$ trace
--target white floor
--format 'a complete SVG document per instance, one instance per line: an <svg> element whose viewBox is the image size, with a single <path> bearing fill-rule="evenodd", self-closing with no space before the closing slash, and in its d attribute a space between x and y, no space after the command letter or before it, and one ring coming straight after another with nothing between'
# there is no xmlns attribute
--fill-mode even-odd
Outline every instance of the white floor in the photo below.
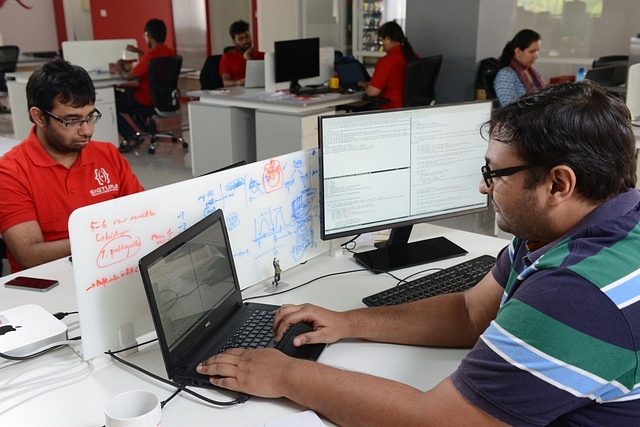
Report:
<svg viewBox="0 0 640 427"><path fill-rule="evenodd" d="M141 183L147 189L158 187L192 178L189 152L183 150L180 144L173 144L169 141L158 142L155 154L151 155L147 153L149 144L148 139L135 151L124 154ZM490 209L483 213L436 221L435 224L467 231L475 232L488 235L494 235L494 211ZM186 105L183 104L181 122L175 121L169 129L189 142L188 121ZM9 138L14 138L10 114L0 114L0 135Z"/></svg>

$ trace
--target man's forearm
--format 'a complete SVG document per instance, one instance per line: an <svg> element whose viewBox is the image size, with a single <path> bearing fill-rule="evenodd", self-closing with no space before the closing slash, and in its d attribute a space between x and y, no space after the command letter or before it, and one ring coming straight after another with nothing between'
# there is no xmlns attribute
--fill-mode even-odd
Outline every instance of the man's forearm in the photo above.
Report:
<svg viewBox="0 0 640 427"><path fill-rule="evenodd" d="M410 423L412 409L419 405L423 392L403 384L372 376L337 369L307 361L301 361L289 369L285 379L287 391L285 397L325 416L343 427L360 426L368 427L401 425L405 426L418 425Z"/></svg>
<svg viewBox="0 0 640 427"><path fill-rule="evenodd" d="M344 313L348 323L351 337L381 342L427 346L450 347L470 347L478 340L478 334L471 325L471 321L467 311L463 294L449 294L435 297L403 305L387 307L365 308Z"/></svg>
<svg viewBox="0 0 640 427"><path fill-rule="evenodd" d="M16 259L22 268L29 268L55 260L67 256L71 255L70 247L70 243L68 239L55 241L36 243L30 245L25 253L16 257Z"/></svg>

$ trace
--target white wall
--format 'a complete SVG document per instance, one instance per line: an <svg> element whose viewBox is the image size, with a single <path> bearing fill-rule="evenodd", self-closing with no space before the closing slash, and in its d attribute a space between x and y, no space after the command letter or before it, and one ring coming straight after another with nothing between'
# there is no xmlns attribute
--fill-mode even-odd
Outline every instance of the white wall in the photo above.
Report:
<svg viewBox="0 0 640 427"><path fill-rule="evenodd" d="M12 1L6 1L0 10L0 30L2 33L4 45L16 45L20 47L21 52L44 51L57 51L59 47L56 31L53 3L52 1L35 0L27 2L31 7L31 9L24 9L18 2Z"/></svg>
<svg viewBox="0 0 640 427"><path fill-rule="evenodd" d="M211 43L211 54L222 54L225 46L229 46L233 44L228 31L230 25L237 20L241 19L247 22L251 25L252 21L251 12L251 0L208 0L210 21L209 24ZM254 28L249 28L252 33L254 33ZM259 50L263 51L261 45Z"/></svg>
<svg viewBox="0 0 640 427"><path fill-rule="evenodd" d="M264 52L273 52L274 49L273 44L274 41L297 39L301 37L301 31L300 27L301 17L301 9L298 0L257 0L257 14L260 50Z"/></svg>

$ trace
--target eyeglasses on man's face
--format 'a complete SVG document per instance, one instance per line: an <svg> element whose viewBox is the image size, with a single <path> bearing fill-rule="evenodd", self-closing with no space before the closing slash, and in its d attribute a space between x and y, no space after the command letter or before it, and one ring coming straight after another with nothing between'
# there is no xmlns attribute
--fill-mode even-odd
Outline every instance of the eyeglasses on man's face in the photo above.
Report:
<svg viewBox="0 0 640 427"><path fill-rule="evenodd" d="M495 170L490 169L489 165L485 164L485 165L481 167L481 172L487 188L491 187L493 178L500 177L509 176L522 171L527 170L533 169L538 167L542 167L543 165L532 164L528 165L524 165L518 166Z"/></svg>
<svg viewBox="0 0 640 427"><path fill-rule="evenodd" d="M66 128L70 130L77 130L84 124L88 124L89 126L93 126L99 121L102 116L100 112L96 109L92 114L83 119L64 120L52 113L46 110L44 110L45 113L60 123Z"/></svg>

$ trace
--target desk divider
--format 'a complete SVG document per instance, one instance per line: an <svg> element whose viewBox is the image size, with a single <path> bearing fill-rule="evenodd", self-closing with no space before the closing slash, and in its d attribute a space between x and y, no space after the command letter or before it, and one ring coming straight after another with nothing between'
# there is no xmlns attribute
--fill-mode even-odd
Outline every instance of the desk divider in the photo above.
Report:
<svg viewBox="0 0 640 427"><path fill-rule="evenodd" d="M154 189L117 199L80 208L73 212L69 220L69 228L75 280L83 342L83 358L90 359L109 349L118 348L118 330L132 326L134 338L154 330L138 267L138 259L219 208L223 210L228 229L241 289L274 275L273 259L277 257L283 270L328 251L330 242L323 242L319 236L319 208L318 151L312 148Z"/></svg>

